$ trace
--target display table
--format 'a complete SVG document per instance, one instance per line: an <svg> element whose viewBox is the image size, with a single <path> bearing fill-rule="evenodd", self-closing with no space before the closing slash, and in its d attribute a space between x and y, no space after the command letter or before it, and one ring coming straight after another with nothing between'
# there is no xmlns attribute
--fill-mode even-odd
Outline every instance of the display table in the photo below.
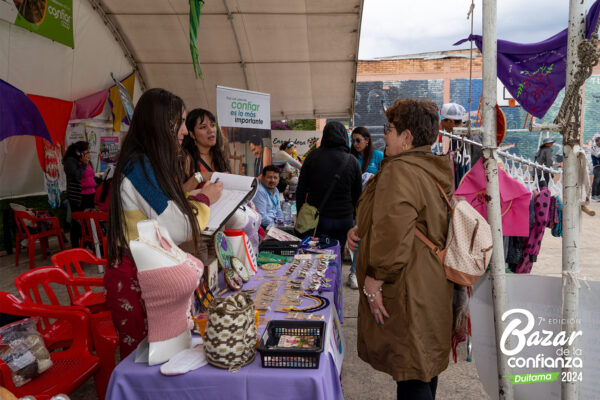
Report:
<svg viewBox="0 0 600 400"><path fill-rule="evenodd" d="M148 399L169 400L196 399L219 400L235 400L301 399L328 400L343 399L339 373L344 351L344 345L338 320L331 312L335 313L335 297L338 287L334 291L320 294L330 300L330 307L316 313L324 315L326 324L325 349L321 354L319 369L294 369L262 368L260 355L257 351L255 361L234 373L208 365L180 376L165 376L160 373L159 366L151 366L134 363L135 351L123 360L113 371L107 391L107 399L114 400ZM271 311L280 304L275 300L266 316L272 320L285 318L285 314ZM251 279L244 288L253 288L266 280ZM277 275L285 275L287 264L278 269ZM284 281L276 293L276 300L284 291ZM310 305L312 301L305 299L302 303L302 307ZM266 325L261 325L259 331L261 337ZM259 270L258 278L264 276L265 271Z"/></svg>

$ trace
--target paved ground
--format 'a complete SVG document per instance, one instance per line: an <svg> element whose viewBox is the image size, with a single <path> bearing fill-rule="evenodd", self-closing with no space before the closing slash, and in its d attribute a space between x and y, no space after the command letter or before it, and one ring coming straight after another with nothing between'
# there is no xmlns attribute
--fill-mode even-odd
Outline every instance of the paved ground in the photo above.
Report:
<svg viewBox="0 0 600 400"><path fill-rule="evenodd" d="M356 313L359 292L344 287L344 321L343 330L347 345L347 352L342 373L342 383L345 400L379 399L377 400L395 399L395 382L387 375L377 372L358 358L356 351ZM465 345L459 347L459 361L456 365L451 361L449 367L439 378L437 400L479 400L488 398L480 384L474 362L465 362ZM593 218L584 213L582 221L582 231L579 245L581 274L591 280L600 280L600 262L596 259L600 240L600 203L595 203L591 207L598 215ZM531 273L540 275L561 276L561 239L552 237L547 229L542 245L542 251ZM23 251L18 268L14 264L14 255L0 257L0 290L16 294L13 282L14 278L28 269L27 255ZM93 381L89 380L70 397L75 400L87 400L96 399ZM91 266L84 271L89 275L98 276L96 268ZM49 265L49 260L41 260L39 254L35 266ZM51 243L51 249L56 252L58 248L57 243ZM347 274L350 265L344 265L344 278Z"/></svg>

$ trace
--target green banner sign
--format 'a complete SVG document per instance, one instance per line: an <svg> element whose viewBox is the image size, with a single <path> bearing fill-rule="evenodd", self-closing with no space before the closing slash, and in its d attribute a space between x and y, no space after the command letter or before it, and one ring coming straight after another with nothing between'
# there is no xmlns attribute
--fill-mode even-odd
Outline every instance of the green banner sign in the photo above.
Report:
<svg viewBox="0 0 600 400"><path fill-rule="evenodd" d="M68 46L74 49L73 28L73 13L72 0L14 0L14 6L18 12L14 24L33 32Z"/></svg>
<svg viewBox="0 0 600 400"><path fill-rule="evenodd" d="M527 374L513 375L508 375L505 377L509 377L513 385L532 383L547 382L551 382L557 380L560 372L552 372L548 373Z"/></svg>

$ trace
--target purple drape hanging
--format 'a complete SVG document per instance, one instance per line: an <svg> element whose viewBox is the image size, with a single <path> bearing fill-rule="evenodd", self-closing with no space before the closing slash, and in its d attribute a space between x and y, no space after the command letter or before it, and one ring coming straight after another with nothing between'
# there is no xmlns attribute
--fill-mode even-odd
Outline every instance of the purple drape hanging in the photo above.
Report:
<svg viewBox="0 0 600 400"><path fill-rule="evenodd" d="M26 94L4 81L0 79L0 141L12 136L23 135L30 135L40 137L47 140L52 144L52 139L41 115L34 103L28 98Z"/></svg>
<svg viewBox="0 0 600 400"><path fill-rule="evenodd" d="M528 44L524 44L501 40L497 40L497 71L498 77L510 93L526 111L537 118L542 118L553 103L561 89L565 86L566 74L567 42L568 28L541 42ZM586 23L586 38L589 39L594 30L600 11L600 0L596 0L588 12ZM469 40L474 40L478 49L482 52L482 37L478 35L472 35L454 44L459 45Z"/></svg>

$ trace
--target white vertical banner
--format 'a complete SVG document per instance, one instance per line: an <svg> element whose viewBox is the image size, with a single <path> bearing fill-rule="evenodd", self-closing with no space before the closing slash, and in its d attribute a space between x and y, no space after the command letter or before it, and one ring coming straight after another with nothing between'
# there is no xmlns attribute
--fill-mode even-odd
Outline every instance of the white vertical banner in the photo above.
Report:
<svg viewBox="0 0 600 400"><path fill-rule="evenodd" d="M217 86L217 117L219 125L223 127L233 127L271 130L270 104L270 94L256 92L219 86Z"/></svg>
<svg viewBox="0 0 600 400"><path fill-rule="evenodd" d="M341 376L341 372L346 346L345 341L337 311L332 298L331 303L331 308L330 317L326 327L327 334L325 335L326 341L325 345L326 349L326 353L328 353L332 356L337 369L338 374Z"/></svg>

